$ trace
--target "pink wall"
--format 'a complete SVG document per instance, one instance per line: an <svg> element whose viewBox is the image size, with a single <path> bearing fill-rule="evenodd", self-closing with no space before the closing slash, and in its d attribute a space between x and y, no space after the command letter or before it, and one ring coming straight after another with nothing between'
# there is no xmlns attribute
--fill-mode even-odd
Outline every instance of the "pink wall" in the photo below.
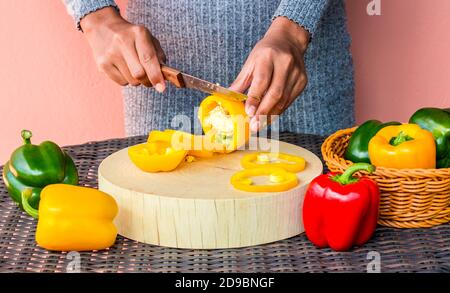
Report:
<svg viewBox="0 0 450 293"><path fill-rule="evenodd" d="M0 0L0 9L2 16L0 20L0 118L0 166L8 159L10 153L21 143L20 130L24 128L31 129L34 133L34 142L49 139L61 145L75 144L114 137L124 136L122 101L119 87L98 73L92 58L90 49L82 34L76 31L72 20L67 14L61 0Z"/></svg>
<svg viewBox="0 0 450 293"><path fill-rule="evenodd" d="M0 116L2 120L0 124L0 165L7 159L10 153L20 142L19 132L23 127L34 130L36 142L49 138L63 145L74 144L124 135L122 102L120 88L97 72L90 50L82 35L73 29L73 24L59 0L27 0L21 1L1 0L0 11L4 12L0 20ZM370 118L406 120L416 108L427 105L438 106L450 106L449 91L450 61L448 57L450 50L450 0L433 0L433 6L429 0L382 0L382 16L367 16L365 7L371 0L347 0L350 30L353 38L352 50L354 55L356 75L357 117L359 121ZM127 0L117 1L123 7Z"/></svg>
<svg viewBox="0 0 450 293"><path fill-rule="evenodd" d="M356 100L357 118L359 122L372 118L384 120L394 120L407 121L412 113L419 107L426 106L450 106L450 0L381 0L381 16L367 16L366 7L370 0L347 0L347 9L349 17L349 26L353 41L352 50L355 63L356 81Z"/></svg>

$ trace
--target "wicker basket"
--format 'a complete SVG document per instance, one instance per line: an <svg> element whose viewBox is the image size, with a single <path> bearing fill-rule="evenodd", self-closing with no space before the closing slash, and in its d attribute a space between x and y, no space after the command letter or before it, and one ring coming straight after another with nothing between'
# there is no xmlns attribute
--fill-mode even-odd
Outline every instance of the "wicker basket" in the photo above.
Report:
<svg viewBox="0 0 450 293"><path fill-rule="evenodd" d="M364 172L357 173L357 176L365 175L371 178L377 182L379 186L381 194L380 201L380 214L378 223L384 226L400 228L426 228L449 222L450 220L450 168L440 169L398 169L378 167L375 173L369 175ZM322 145L322 154L330 171L337 172L341 172L353 163L344 159L343 155L348 144L349 139L356 128L354 128L340 130L328 137Z"/></svg>

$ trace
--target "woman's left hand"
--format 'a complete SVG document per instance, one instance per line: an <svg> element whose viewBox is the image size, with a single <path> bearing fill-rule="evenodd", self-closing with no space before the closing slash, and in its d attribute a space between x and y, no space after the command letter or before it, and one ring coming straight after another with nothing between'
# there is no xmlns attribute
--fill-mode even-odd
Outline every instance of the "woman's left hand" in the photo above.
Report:
<svg viewBox="0 0 450 293"><path fill-rule="evenodd" d="M265 121L263 117L268 118L272 115L278 115L284 112L299 95L304 89L307 83L307 77L304 62L304 56L309 40L309 33L299 25L284 17L278 17L272 23L264 37L259 41L253 49L236 79L230 87L230 89L240 92L244 92L248 90L247 94L248 98L245 106L247 114L251 117L250 125L251 131L257 131L262 127Z"/></svg>

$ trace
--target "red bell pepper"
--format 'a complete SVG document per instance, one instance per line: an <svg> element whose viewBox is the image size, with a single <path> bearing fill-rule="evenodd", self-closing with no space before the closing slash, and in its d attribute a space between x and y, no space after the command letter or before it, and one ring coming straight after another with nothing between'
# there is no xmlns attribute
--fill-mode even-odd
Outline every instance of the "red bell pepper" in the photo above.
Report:
<svg viewBox="0 0 450 293"><path fill-rule="evenodd" d="M360 170L365 170L371 173L375 170L375 166L365 163L356 163L351 166L342 174L330 173L318 176L311 182L306 192L303 207L303 219L305 231L309 240L319 248L330 247L334 250L339 251L346 251L355 245L360 246L367 242L372 237L377 225L379 206L379 190L377 184L368 177L356 178L351 175Z"/></svg>

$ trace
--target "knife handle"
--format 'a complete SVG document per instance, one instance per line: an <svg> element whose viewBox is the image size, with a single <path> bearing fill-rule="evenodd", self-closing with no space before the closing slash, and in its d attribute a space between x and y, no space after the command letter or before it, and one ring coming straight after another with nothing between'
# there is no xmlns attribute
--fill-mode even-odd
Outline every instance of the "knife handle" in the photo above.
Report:
<svg viewBox="0 0 450 293"><path fill-rule="evenodd" d="M175 69L165 65L162 65L161 68L164 78L172 83L177 87L180 88L184 88L185 86L181 73L181 72Z"/></svg>

